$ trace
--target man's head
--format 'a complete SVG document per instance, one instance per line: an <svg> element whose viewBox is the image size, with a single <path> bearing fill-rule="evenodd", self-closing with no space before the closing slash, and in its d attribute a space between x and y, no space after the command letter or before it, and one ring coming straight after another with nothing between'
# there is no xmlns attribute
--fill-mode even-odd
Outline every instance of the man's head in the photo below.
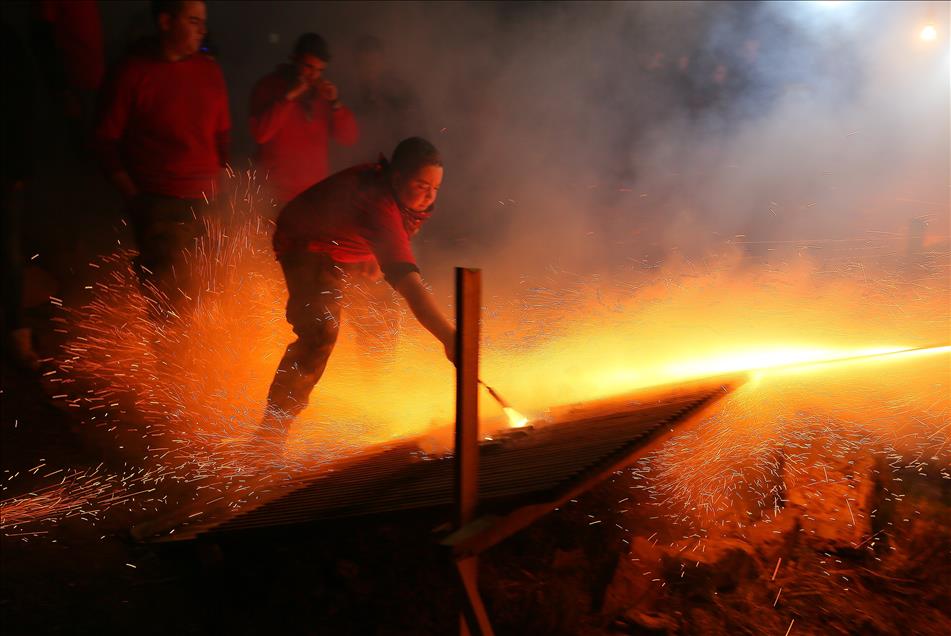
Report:
<svg viewBox="0 0 951 636"><path fill-rule="evenodd" d="M394 151L389 166L391 183L398 202L404 207L415 212L424 212L434 204L443 178L443 163L438 150L428 141L419 137L411 137L400 142Z"/></svg>
<svg viewBox="0 0 951 636"><path fill-rule="evenodd" d="M315 33L305 33L298 38L292 54L292 60L296 68L299 77L312 84L317 84L331 59L329 48L325 40L319 35Z"/></svg>
<svg viewBox="0 0 951 636"><path fill-rule="evenodd" d="M192 55L198 52L207 33L206 23L207 13L205 2L196 0L154 0L152 4L152 12L158 28L163 51L171 58L178 59Z"/></svg>

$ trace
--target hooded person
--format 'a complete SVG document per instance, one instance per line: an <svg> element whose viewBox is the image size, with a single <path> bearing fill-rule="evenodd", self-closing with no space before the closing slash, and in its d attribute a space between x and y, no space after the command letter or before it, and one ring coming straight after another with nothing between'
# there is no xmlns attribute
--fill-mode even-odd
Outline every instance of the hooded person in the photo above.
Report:
<svg viewBox="0 0 951 636"><path fill-rule="evenodd" d="M322 376L337 339L341 315L343 278L347 272L377 271L405 299L416 320L443 345L448 360L454 361L455 328L444 316L422 280L409 240L430 216L444 175L441 155L431 143L417 136L400 141L388 162L382 156L378 163L358 165L333 175L304 191L280 210L272 243L289 291L286 316L298 338L287 347L270 387L260 435L283 443L291 420L306 407L311 391Z"/></svg>

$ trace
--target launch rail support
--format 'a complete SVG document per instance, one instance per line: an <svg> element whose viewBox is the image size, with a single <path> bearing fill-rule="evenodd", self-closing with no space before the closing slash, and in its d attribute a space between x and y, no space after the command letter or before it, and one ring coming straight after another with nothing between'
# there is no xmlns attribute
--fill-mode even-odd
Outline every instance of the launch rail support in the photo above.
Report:
<svg viewBox="0 0 951 636"><path fill-rule="evenodd" d="M670 437L697 428L717 402L746 380L746 374L707 378L639 393L635 396L613 398L602 404L567 405L567 410L552 421L480 440L478 414L480 271L457 268L456 330L456 413L454 457L445 461L426 461L421 438L379 447L373 452L339 460L331 470L321 465L315 473L293 480L261 500L238 510L227 504L197 523L194 512L204 513L208 503L202 501L146 526L137 537L149 543L177 543L193 541L261 541L266 533L304 531L317 525L417 511L432 511L440 523L434 530L443 551L448 581L458 601L459 632L470 635L494 634L478 589L477 564L483 553L658 448Z"/></svg>
<svg viewBox="0 0 951 636"><path fill-rule="evenodd" d="M478 395L480 329L481 270L456 267L456 337L455 341L456 385L455 465L454 480L454 525L458 531L475 520L478 506L479 438ZM491 636L493 631L478 589L478 556L458 557L454 556L453 560L462 603L462 612L460 618L460 633L464 636Z"/></svg>

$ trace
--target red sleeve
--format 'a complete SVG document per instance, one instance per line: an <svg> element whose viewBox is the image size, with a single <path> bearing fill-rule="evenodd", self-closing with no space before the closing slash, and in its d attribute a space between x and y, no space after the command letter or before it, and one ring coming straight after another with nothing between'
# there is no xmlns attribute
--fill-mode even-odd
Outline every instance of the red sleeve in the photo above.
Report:
<svg viewBox="0 0 951 636"><path fill-rule="evenodd" d="M415 260L407 233L403 226L402 218L396 205L391 201L382 198L369 202L364 212L363 235L384 272L390 267L401 264L410 265L415 269Z"/></svg>
<svg viewBox="0 0 951 636"><path fill-rule="evenodd" d="M252 136L257 143L262 144L270 140L285 124L293 106L292 102L285 98L285 91L282 83L272 76L267 76L258 82L252 92L250 107L250 127Z"/></svg>
<svg viewBox="0 0 951 636"><path fill-rule="evenodd" d="M352 112L345 106L341 106L335 110L331 110L331 133L334 140L339 144L345 146L351 146L357 143L359 136L359 129L355 118Z"/></svg>
<svg viewBox="0 0 951 636"><path fill-rule="evenodd" d="M135 82L132 66L128 63L122 63L105 87L100 109L94 133L94 142L97 156L104 171L108 176L125 169L121 160L120 143L126 129L131 108L134 82Z"/></svg>

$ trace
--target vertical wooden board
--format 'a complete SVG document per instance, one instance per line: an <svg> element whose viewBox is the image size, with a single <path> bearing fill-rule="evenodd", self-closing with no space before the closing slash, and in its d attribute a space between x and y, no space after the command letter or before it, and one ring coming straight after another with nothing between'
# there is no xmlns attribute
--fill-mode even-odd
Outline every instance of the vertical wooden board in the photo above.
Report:
<svg viewBox="0 0 951 636"><path fill-rule="evenodd" d="M476 269L456 268L456 407L454 492L456 505L455 523L457 528L469 522L475 517L478 497L478 394L481 282L481 271Z"/></svg>

